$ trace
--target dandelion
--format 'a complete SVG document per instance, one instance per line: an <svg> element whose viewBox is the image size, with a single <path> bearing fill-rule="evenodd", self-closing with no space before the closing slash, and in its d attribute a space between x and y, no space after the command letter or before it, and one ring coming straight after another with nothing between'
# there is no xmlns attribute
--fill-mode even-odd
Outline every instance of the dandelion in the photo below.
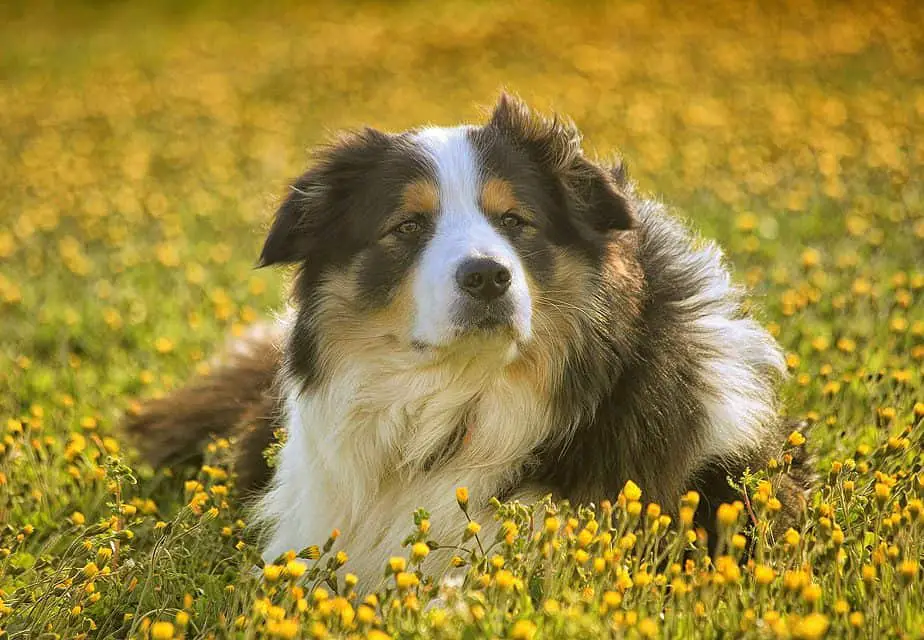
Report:
<svg viewBox="0 0 924 640"><path fill-rule="evenodd" d="M739 512L732 504L725 503L720 505L717 511L717 520L720 525L724 527L730 527L737 523Z"/></svg>
<svg viewBox="0 0 924 640"><path fill-rule="evenodd" d="M511 629L510 636L512 640L531 640L535 637L537 630L537 626L531 620L517 620Z"/></svg>
<svg viewBox="0 0 924 640"><path fill-rule="evenodd" d="M898 567L899 574L905 582L909 582L913 581L917 574L918 570L918 562L910 559L902 562Z"/></svg>
<svg viewBox="0 0 924 640"><path fill-rule="evenodd" d="M297 620L281 620L277 621L271 621L267 623L266 631L270 637L288 639L296 638L299 630L299 625Z"/></svg>
<svg viewBox="0 0 924 640"><path fill-rule="evenodd" d="M414 573L400 572L395 575L396 583L399 589L404 590L410 589L416 587L419 583L419 578Z"/></svg>
<svg viewBox="0 0 924 640"><path fill-rule="evenodd" d="M467 513L469 498L469 493L467 487L462 487L456 488L456 499L458 504L463 511Z"/></svg>
<svg viewBox="0 0 924 640"><path fill-rule="evenodd" d="M551 535L557 533L560 527L560 522L557 518L553 517L549 517L545 519L544 527L546 534Z"/></svg>
<svg viewBox="0 0 924 640"><path fill-rule="evenodd" d="M579 547L584 548L590 545L594 537L592 533L586 529L584 529L577 535L577 542Z"/></svg>
<svg viewBox="0 0 924 640"><path fill-rule="evenodd" d="M816 584L807 584L802 590L801 594L803 599L812 604L813 604L819 601L822 595L822 590L820 586Z"/></svg>
<svg viewBox="0 0 924 640"><path fill-rule="evenodd" d="M645 618L638 622L637 628L640 635L645 638L652 638L657 637L658 632L658 628L657 624L653 618Z"/></svg>
<svg viewBox="0 0 924 640"><path fill-rule="evenodd" d="M501 590L510 590L513 586L515 580L513 574L506 570L503 569L496 572L494 577L495 583Z"/></svg>
<svg viewBox="0 0 924 640"><path fill-rule="evenodd" d="M279 580L283 573L284 567L277 565L266 565L263 570L263 576L266 581L271 583Z"/></svg>
<svg viewBox="0 0 924 640"><path fill-rule="evenodd" d="M815 613L807 616L798 621L793 630L793 635L797 638L804 640L813 640L824 637L830 624L827 616L819 613Z"/></svg>
<svg viewBox="0 0 924 640"><path fill-rule="evenodd" d="M481 527L478 523L474 521L470 521L467 525L463 537L465 541L477 535L480 531Z"/></svg>
<svg viewBox="0 0 924 640"><path fill-rule="evenodd" d="M304 563L297 560L289 560L285 566L285 571L286 575L294 579L298 579L304 574L307 569L306 565Z"/></svg>
<svg viewBox="0 0 924 640"><path fill-rule="evenodd" d="M396 574L401 572L405 570L406 566L406 559L402 557L397 556L391 557L388 561L388 567L390 572Z"/></svg>
<svg viewBox="0 0 924 640"><path fill-rule="evenodd" d="M761 585L767 585L773 582L776 576L775 572L771 567L764 565L757 565L754 569L754 576L757 583Z"/></svg>
<svg viewBox="0 0 924 640"><path fill-rule="evenodd" d="M629 502L636 502L640 500L642 493L638 485L631 480L626 482L626 483L622 491L622 493Z"/></svg>
<svg viewBox="0 0 924 640"><path fill-rule="evenodd" d="M150 626L150 635L153 640L171 640L175 634L175 628L172 623L164 621L159 621Z"/></svg>

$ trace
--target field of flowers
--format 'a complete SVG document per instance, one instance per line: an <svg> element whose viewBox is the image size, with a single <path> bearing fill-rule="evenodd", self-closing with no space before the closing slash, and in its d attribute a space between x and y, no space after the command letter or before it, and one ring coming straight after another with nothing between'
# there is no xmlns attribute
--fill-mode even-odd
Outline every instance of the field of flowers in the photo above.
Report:
<svg viewBox="0 0 924 640"><path fill-rule="evenodd" d="M385 638L706 637L924 637L924 102L924 9L918 2L629 2L519 2L228 4L167 4L5 5L0 19L0 638ZM407 513L408 553L383 562L383 581L359 597L348 557L321 539L301 553L313 561L307 573L289 557L252 573L257 554L228 480L227 442L214 442L201 469L152 470L143 466L115 430L120 416L141 398L159 393L206 369L211 347L280 304L284 274L252 269L274 203L307 160L307 149L341 127L367 124L391 129L480 118L503 86L538 106L567 112L583 129L590 152L624 154L642 190L656 193L723 246L765 321L787 351L786 412L813 425L790 436L772 467L740 480L743 501L720 508L720 556L710 562L688 520L698 496L686 495L674 521L632 484L594 511L562 504L553 518L531 518L527 506L498 505L502 537L483 540L476 522L452 540L429 540L426 512ZM793 449L806 445L819 455L820 484L801 523L775 539L765 532L778 507L773 482ZM434 544L459 545L458 565L470 568L466 582L434 608L427 555ZM740 564L746 523L758 523L753 558Z"/></svg>

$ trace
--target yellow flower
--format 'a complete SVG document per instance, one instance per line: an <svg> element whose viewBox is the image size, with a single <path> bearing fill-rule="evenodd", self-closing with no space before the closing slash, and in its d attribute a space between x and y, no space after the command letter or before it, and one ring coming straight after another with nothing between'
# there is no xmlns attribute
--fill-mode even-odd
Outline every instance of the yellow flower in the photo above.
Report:
<svg viewBox="0 0 924 640"><path fill-rule="evenodd" d="M912 581L918 573L918 565L917 561L908 559L902 562L899 566L899 574L907 581Z"/></svg>
<svg viewBox="0 0 924 640"><path fill-rule="evenodd" d="M512 588L515 580L513 574L510 572L504 569L497 571L494 577L496 585L503 590L508 590Z"/></svg>
<svg viewBox="0 0 924 640"><path fill-rule="evenodd" d="M855 611L849 615L848 620L850 625L856 628L862 627L865 621L863 613L858 611Z"/></svg>
<svg viewBox="0 0 924 640"><path fill-rule="evenodd" d="M766 565L757 565L754 569L754 577L758 584L763 585L771 584L776 576L775 571L770 567Z"/></svg>
<svg viewBox="0 0 924 640"><path fill-rule="evenodd" d="M804 640L813 640L824 637L829 627L829 621L826 615L815 613L807 616L799 620L795 625L793 629L793 635L797 638Z"/></svg>
<svg viewBox="0 0 924 640"><path fill-rule="evenodd" d="M639 486L631 480L628 480L625 485L622 492L626 499L631 502L639 501L641 497L642 492Z"/></svg>
<svg viewBox="0 0 924 640"><path fill-rule="evenodd" d="M814 604L822 597L822 588L816 584L809 584L804 587L802 591L802 597L808 602Z"/></svg>
<svg viewBox="0 0 924 640"><path fill-rule="evenodd" d="M263 575L265 579L269 582L274 582L278 580L282 575L283 571L283 567L278 565L266 565L263 570Z"/></svg>
<svg viewBox="0 0 924 640"><path fill-rule="evenodd" d="M175 630L174 626L171 622L161 621L160 622L156 622L151 626L150 635L153 640L170 640L174 638Z"/></svg>
<svg viewBox="0 0 924 640"><path fill-rule="evenodd" d="M96 563L91 561L86 564L82 569L84 576L91 579L99 573L99 569Z"/></svg>
<svg viewBox="0 0 924 640"><path fill-rule="evenodd" d="M363 604L358 607L356 614L359 621L363 624L371 624L375 619L375 612L374 608L366 604Z"/></svg>
<svg viewBox="0 0 924 640"><path fill-rule="evenodd" d="M389 558L388 565L391 572L396 574L404 571L406 567L406 559L402 557L397 556Z"/></svg>
<svg viewBox="0 0 924 640"><path fill-rule="evenodd" d="M879 482L875 484L874 489L877 501L881 505L885 503L889 498L891 491L890 487L884 483Z"/></svg>
<svg viewBox="0 0 924 640"><path fill-rule="evenodd" d="M537 630L536 624L528 620L518 620L513 626L510 632L510 636L512 640L532 640L536 634Z"/></svg>
<svg viewBox="0 0 924 640"><path fill-rule="evenodd" d="M74 524L79 526L85 524L86 520L84 514L78 511L74 511L71 516L71 520Z"/></svg>
<svg viewBox="0 0 924 640"><path fill-rule="evenodd" d="M790 527L784 534L783 537L784 542L793 548L799 544L801 538L799 533Z"/></svg>
<svg viewBox="0 0 924 640"><path fill-rule="evenodd" d="M725 580L732 583L737 582L740 578L740 568L736 560L730 556L721 556L715 559L715 565L716 569L722 576Z"/></svg>
<svg viewBox="0 0 924 640"><path fill-rule="evenodd" d="M303 562L296 560L292 560L286 564L285 573L292 578L297 579L303 575L306 570L306 566Z"/></svg>
<svg viewBox="0 0 924 640"><path fill-rule="evenodd" d="M591 544L593 540L593 534L585 528L578 534L577 539L577 543L579 547L584 548Z"/></svg>
<svg viewBox="0 0 924 640"><path fill-rule="evenodd" d="M558 518L552 517L548 517L545 521L545 532L550 535L556 533L560 527L560 522Z"/></svg>
<svg viewBox="0 0 924 640"><path fill-rule="evenodd" d="M412 559L418 562L426 557L430 553L430 549L427 544L422 542L418 542L413 545L411 551L411 555Z"/></svg>
<svg viewBox="0 0 924 640"><path fill-rule="evenodd" d="M457 502L463 511L467 511L467 507L469 499L469 495L468 488L463 486L456 489L456 498Z"/></svg>
<svg viewBox="0 0 924 640"><path fill-rule="evenodd" d="M637 628L640 635L645 638L653 638L657 636L658 632L657 624L653 618L645 618L638 622Z"/></svg>
<svg viewBox="0 0 924 640"><path fill-rule="evenodd" d="M788 443L793 446L802 446L806 441L805 437L801 432L797 431L793 431L788 437Z"/></svg>
<svg viewBox="0 0 924 640"><path fill-rule="evenodd" d="M733 526L738 521L739 511L733 504L722 503L717 510L717 519L720 524L725 527Z"/></svg>
<svg viewBox="0 0 924 640"><path fill-rule="evenodd" d="M466 540L476 535L480 532L481 527L478 523L474 521L470 521L467 525L463 536Z"/></svg>
<svg viewBox="0 0 924 640"><path fill-rule="evenodd" d="M416 574L404 572L398 572L395 578L398 588L404 590L413 588L419 584L419 579Z"/></svg>
<svg viewBox="0 0 924 640"><path fill-rule="evenodd" d="M291 639L297 637L299 629L299 625L297 620L285 619L287 620L272 621L268 622L266 628L267 633L272 637L278 638Z"/></svg>

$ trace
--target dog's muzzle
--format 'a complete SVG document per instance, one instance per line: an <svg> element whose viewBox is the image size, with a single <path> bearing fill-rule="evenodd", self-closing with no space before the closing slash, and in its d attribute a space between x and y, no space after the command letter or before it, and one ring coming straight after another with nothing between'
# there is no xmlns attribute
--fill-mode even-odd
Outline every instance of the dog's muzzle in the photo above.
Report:
<svg viewBox="0 0 924 640"><path fill-rule="evenodd" d="M513 276L509 268L494 258L479 257L466 259L457 267L455 275L456 284L461 293L455 316L456 323L465 331L478 330L490 330L508 327L512 324L515 307L508 294Z"/></svg>

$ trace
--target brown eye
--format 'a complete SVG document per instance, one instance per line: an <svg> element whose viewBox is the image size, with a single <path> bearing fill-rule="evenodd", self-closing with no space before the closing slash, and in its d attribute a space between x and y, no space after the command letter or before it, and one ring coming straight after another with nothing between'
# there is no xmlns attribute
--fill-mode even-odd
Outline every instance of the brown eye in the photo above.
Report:
<svg viewBox="0 0 924 640"><path fill-rule="evenodd" d="M515 228L524 225L525 223L524 219L519 216L511 210L503 215L500 220L501 226L508 228Z"/></svg>
<svg viewBox="0 0 924 640"><path fill-rule="evenodd" d="M413 220L409 220L403 222L396 227L394 231L400 234L405 235L412 235L418 233L420 230L421 226L419 222Z"/></svg>

